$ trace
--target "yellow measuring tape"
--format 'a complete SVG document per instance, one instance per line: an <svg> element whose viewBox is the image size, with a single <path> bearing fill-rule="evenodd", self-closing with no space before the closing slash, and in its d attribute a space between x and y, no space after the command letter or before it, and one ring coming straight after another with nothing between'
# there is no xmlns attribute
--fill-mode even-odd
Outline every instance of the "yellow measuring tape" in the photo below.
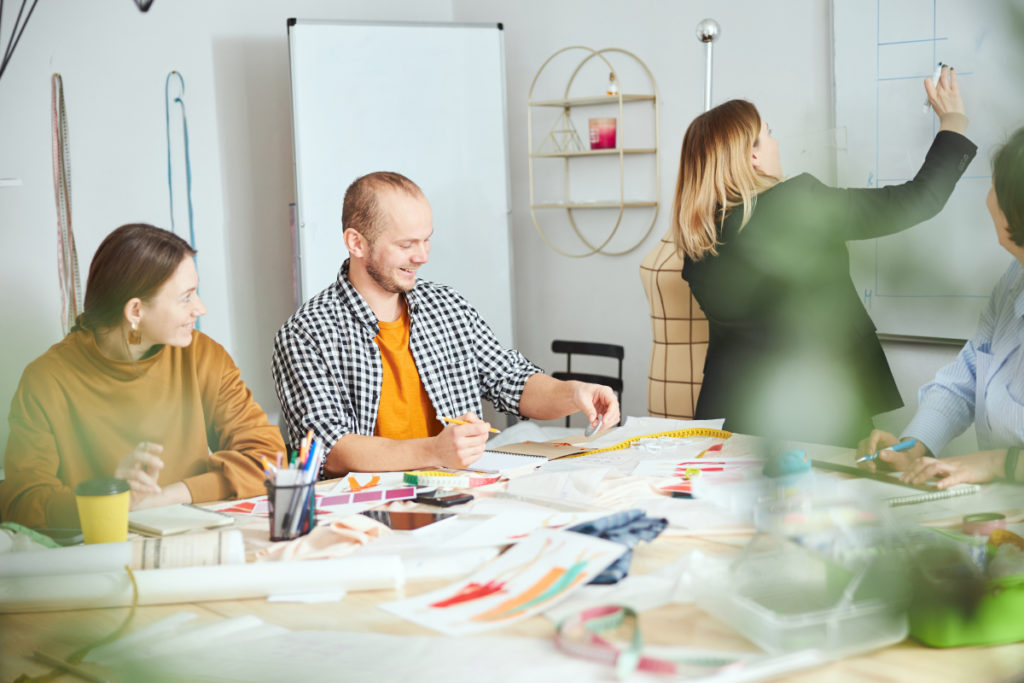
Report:
<svg viewBox="0 0 1024 683"><path fill-rule="evenodd" d="M499 479L501 475L480 473L454 472L439 470L416 470L405 472L403 477L404 483L420 486L433 486L449 488L466 488L490 484ZM605 448L591 450L562 458L573 458L630 448L633 443L644 439L665 438L708 437L727 439L732 436L732 432L708 428L690 428L634 437Z"/></svg>
<svg viewBox="0 0 1024 683"><path fill-rule="evenodd" d="M581 457L606 452L627 449L635 442L642 440L665 437L666 438L709 437L727 439L731 437L732 433L727 431L708 428L690 428L634 437L623 441L615 445L599 449L590 450L583 453L565 457Z"/></svg>

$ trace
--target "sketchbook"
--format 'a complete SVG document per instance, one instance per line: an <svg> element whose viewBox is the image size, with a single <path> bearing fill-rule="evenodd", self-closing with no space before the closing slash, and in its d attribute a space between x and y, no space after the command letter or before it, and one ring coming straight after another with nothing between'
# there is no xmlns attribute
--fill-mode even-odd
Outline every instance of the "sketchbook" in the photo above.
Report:
<svg viewBox="0 0 1024 683"><path fill-rule="evenodd" d="M585 446L574 445L567 440L541 441L537 442L529 441L514 443L488 450L488 452L538 457L546 460L550 460L586 452L589 448ZM573 438L577 442L584 437Z"/></svg>
<svg viewBox="0 0 1024 683"><path fill-rule="evenodd" d="M547 462L548 458L541 455L534 455L511 453L503 451L496 451L486 450L478 460L470 464L467 469L475 472L492 473L503 473L515 470L536 467Z"/></svg>
<svg viewBox="0 0 1024 683"><path fill-rule="evenodd" d="M177 534L196 529L210 529L233 524L234 518L230 515L189 504L177 504L167 506L133 511L129 513L129 531L151 536L163 536Z"/></svg>

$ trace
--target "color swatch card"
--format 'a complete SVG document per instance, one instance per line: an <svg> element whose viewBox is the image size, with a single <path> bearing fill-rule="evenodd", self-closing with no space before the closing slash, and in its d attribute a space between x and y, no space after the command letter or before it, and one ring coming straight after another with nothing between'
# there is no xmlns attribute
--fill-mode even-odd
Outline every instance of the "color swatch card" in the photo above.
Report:
<svg viewBox="0 0 1024 683"><path fill-rule="evenodd" d="M319 508L327 509L345 505L360 503L385 503L398 500L407 500L416 497L416 487L411 485L392 488L375 488L357 491L344 492L323 496L317 496L317 504Z"/></svg>
<svg viewBox="0 0 1024 683"><path fill-rule="evenodd" d="M317 515L324 515L345 506L357 504L380 504L400 500L407 500L416 497L416 487L409 485L386 488L378 487L361 490L346 490L338 493L316 494ZM269 516L269 506L266 495L258 497L230 502L214 508L217 512L238 515Z"/></svg>
<svg viewBox="0 0 1024 683"><path fill-rule="evenodd" d="M520 621L548 608L590 581L626 551L625 546L588 535L549 529L539 529L474 574L448 587L409 599L381 604L382 608L399 616L449 635L459 635L495 629Z"/></svg>

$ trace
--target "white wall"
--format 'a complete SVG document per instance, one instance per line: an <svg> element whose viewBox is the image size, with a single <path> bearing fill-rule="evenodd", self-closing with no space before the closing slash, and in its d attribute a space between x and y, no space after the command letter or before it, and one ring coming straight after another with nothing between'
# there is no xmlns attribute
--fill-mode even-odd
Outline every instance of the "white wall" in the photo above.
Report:
<svg viewBox="0 0 1024 683"><path fill-rule="evenodd" d="M648 306L638 276L639 263L666 229L681 135L689 121L703 109L704 52L693 31L703 17L716 18L723 30L715 47L714 102L740 96L755 101L781 141L785 173L811 171L827 182L832 179L831 156L823 142L831 125L830 60L828 3L821 0L789 0L784 8L757 0L668 2L639 0L627 3L586 0L404 0L294 1L286 4L265 0L157 0L148 14L140 14L130 0L40 3L0 85L0 177L22 177L22 188L0 188L0 228L3 232L0 314L6 322L0 373L0 405L6 407L24 365L59 338L55 226L49 139L49 76L54 70L63 73L70 117L75 225L83 271L100 239L120 222L143 220L168 226L163 100L164 76L173 68L185 74L203 293L210 311L203 328L229 348L258 399L272 414L277 411L269 369L272 335L293 309L286 205L293 199L286 18L500 22L505 26L517 340L521 350L548 370L559 369L562 361L549 351L552 338L572 338L619 343L626 347L624 414L646 414L646 381L651 340ZM526 97L534 73L552 52L573 44L628 49L652 69L661 91L661 213L648 240L628 256L567 259L548 249L533 229L528 209ZM887 347L905 400L913 404L917 386L953 355L952 348Z"/></svg>
<svg viewBox="0 0 1024 683"><path fill-rule="evenodd" d="M40 2L0 83L0 176L21 178L22 187L0 188L0 227L2 231L0 313L5 322L0 371L0 412L5 414L23 367L61 337L56 269L56 218L50 156L50 74L62 73L70 127L73 217L84 288L88 265L101 239L117 225L138 220L170 227L166 173L164 85L168 71L177 69L185 78L201 292L210 313L202 319L202 329L227 347L258 400L273 416L278 410L269 368L273 334L293 310L288 205L294 198L286 18L290 17L393 21L452 21L450 0L346 0L295 0L285 3L268 0L159 0L143 15L131 0ZM187 216L182 202L176 201L177 230L187 238ZM14 13L5 6L4 47ZM184 195L184 180L175 185L176 200ZM6 443L8 425L3 419L0 443ZM180 171L181 156L173 160Z"/></svg>

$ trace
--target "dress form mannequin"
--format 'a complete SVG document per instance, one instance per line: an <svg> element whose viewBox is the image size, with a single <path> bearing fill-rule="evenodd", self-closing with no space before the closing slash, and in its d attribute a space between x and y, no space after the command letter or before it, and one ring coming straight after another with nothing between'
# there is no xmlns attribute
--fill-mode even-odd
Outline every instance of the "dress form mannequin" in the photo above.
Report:
<svg viewBox="0 0 1024 683"><path fill-rule="evenodd" d="M704 361L708 344L708 325L704 315L681 276L682 260L676 251L671 233L667 233L641 263L640 275L651 310L653 344L649 373L648 408L650 416L680 419L692 419L702 380Z"/></svg>

